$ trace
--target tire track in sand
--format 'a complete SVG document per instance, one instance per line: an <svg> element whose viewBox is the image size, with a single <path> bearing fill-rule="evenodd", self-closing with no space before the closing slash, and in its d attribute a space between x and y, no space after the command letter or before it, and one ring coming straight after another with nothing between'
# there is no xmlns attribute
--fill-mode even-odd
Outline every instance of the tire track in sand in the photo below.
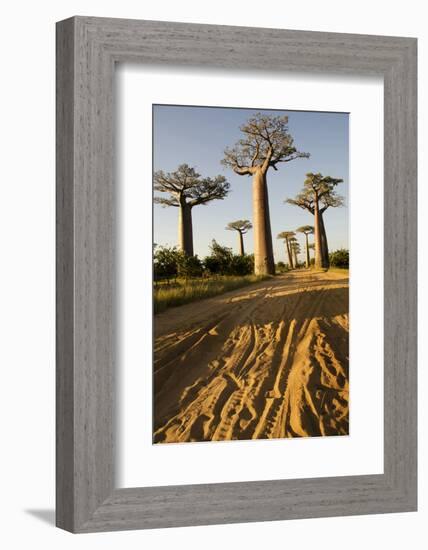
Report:
<svg viewBox="0 0 428 550"><path fill-rule="evenodd" d="M154 416L154 442L176 442L348 434L348 279L337 273L319 273L301 270L230 293L170 310L155 317Z"/></svg>

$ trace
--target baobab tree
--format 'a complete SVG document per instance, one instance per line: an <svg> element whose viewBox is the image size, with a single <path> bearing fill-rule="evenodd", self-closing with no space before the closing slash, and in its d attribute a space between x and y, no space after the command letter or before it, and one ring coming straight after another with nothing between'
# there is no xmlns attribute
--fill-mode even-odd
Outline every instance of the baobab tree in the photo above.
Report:
<svg viewBox="0 0 428 550"><path fill-rule="evenodd" d="M271 116L257 113L239 128L244 135L233 148L226 148L223 164L231 168L236 174L252 176L254 240L255 274L274 274L275 270L270 219L267 180L267 173L270 168L278 170L278 164L292 161L298 158L307 158L310 154L297 151L293 139L288 130L288 116Z"/></svg>
<svg viewBox="0 0 428 550"><path fill-rule="evenodd" d="M288 262L290 269L293 269L294 265L290 244L290 239L294 238L295 237L295 233L291 231L283 231L277 235L278 240L279 239L283 239L286 246L286 250L288 258Z"/></svg>
<svg viewBox="0 0 428 550"><path fill-rule="evenodd" d="M239 253L242 257L245 253L244 248L244 244L243 235L247 233L252 227L252 225L249 220L238 220L229 223L226 227L226 230L237 231L239 240Z"/></svg>
<svg viewBox="0 0 428 550"><path fill-rule="evenodd" d="M293 268L297 268L297 260L296 255L294 251L294 248L299 245L298 244L297 238L294 236L288 239L289 244L292 258L293 264Z"/></svg>
<svg viewBox="0 0 428 550"><path fill-rule="evenodd" d="M308 236L314 233L314 227L309 225L305 225L307 226L302 226L296 229L297 232L302 233L305 235L305 242L306 262L306 267L309 268L310 266L309 242Z"/></svg>
<svg viewBox="0 0 428 550"><path fill-rule="evenodd" d="M161 170L154 173L154 190L163 193L168 193L169 197L155 197L154 202L166 207L171 206L179 208L179 215L178 238L180 249L188 256L194 256L193 243L192 208L198 205L204 205L216 199L224 199L228 193L230 186L225 177L220 175L213 178L203 178L194 169L186 164L181 164L175 172L165 173Z"/></svg>
<svg viewBox="0 0 428 550"><path fill-rule="evenodd" d="M295 239L291 242L290 246L293 257L294 263L294 267L297 268L298 266L298 259L297 255L300 254L301 251L300 246L296 239Z"/></svg>
<svg viewBox="0 0 428 550"><path fill-rule="evenodd" d="M342 178L335 178L328 176L323 176L319 173L307 173L303 189L294 199L287 199L286 202L297 206L310 212L314 215L315 259L315 267L320 268L329 268L328 246L323 217L324 212L330 207L334 207L343 206L344 202L343 197L339 196L334 190L338 183L344 182Z"/></svg>
<svg viewBox="0 0 428 550"><path fill-rule="evenodd" d="M314 243L310 243L309 246L309 250L314 250L315 252L315 245ZM309 252L310 260L310 264L311 262L311 255Z"/></svg>

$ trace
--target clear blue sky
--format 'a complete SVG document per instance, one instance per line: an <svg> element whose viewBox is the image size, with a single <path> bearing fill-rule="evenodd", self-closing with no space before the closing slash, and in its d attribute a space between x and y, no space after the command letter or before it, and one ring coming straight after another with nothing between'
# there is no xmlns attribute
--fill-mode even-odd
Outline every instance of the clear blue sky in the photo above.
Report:
<svg viewBox="0 0 428 550"><path fill-rule="evenodd" d="M330 113L279 110L153 105L154 170L174 171L179 164L186 163L194 168L203 176L224 175L232 185L229 194L224 200L216 200L193 208L194 252L201 258L209 254L209 245L214 237L220 244L233 248L237 252L237 233L225 230L226 223L239 219L252 219L251 177L238 175L221 164L225 147L234 145L242 136L239 127L257 112L275 115L289 115L289 130L299 151L310 153L310 159L298 159L291 162L278 165L278 172L270 169L268 173L269 200L274 247L275 261L285 261L284 245L276 237L280 231L293 230L302 225L313 225L313 216L308 212L284 203L284 198L293 197L301 190L306 172L320 172L324 175L343 178L344 182L337 187L337 192L345 197L345 207L326 210L324 217L330 251L348 246L348 195L349 117L347 113ZM154 241L161 245L173 246L177 244L178 208L154 205ZM251 231L244 237L246 252L253 253L253 236ZM297 238L303 245L303 235L298 234Z"/></svg>

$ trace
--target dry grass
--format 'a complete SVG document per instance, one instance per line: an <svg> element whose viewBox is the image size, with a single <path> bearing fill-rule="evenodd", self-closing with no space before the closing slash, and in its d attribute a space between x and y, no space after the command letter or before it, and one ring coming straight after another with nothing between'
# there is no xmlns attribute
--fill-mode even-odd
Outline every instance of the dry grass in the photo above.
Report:
<svg viewBox="0 0 428 550"><path fill-rule="evenodd" d="M330 269L326 270L334 273L338 273L349 276L349 268L330 267L329 268Z"/></svg>
<svg viewBox="0 0 428 550"><path fill-rule="evenodd" d="M167 309L214 296L265 280L267 276L248 275L244 276L222 276L206 279L198 279L178 280L173 283L156 285L154 289L154 312L159 313Z"/></svg>

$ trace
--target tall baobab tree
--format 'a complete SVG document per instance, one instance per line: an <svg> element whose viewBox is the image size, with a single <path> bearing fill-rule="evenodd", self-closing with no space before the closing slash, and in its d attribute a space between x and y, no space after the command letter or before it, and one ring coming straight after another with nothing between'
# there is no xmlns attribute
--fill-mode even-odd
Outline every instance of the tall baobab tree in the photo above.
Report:
<svg viewBox="0 0 428 550"><path fill-rule="evenodd" d="M309 242L309 240L308 236L314 233L314 227L309 225L305 225L307 226L302 226L295 230L300 233L303 233L305 236L305 241L306 263L306 267L309 268L310 266Z"/></svg>
<svg viewBox="0 0 428 550"><path fill-rule="evenodd" d="M242 257L245 253L243 235L247 233L252 227L252 225L249 220L238 220L229 223L226 227L226 230L237 231L239 240L239 253Z"/></svg>
<svg viewBox="0 0 428 550"><path fill-rule="evenodd" d="M178 236L179 246L184 253L189 256L194 256L193 243L192 208L198 205L203 205L215 199L224 199L228 193L230 186L225 177L220 175L213 178L203 178L194 169L186 164L181 164L175 172L165 173L161 170L154 173L154 190L163 193L168 193L169 197L162 197L156 196L153 201L166 207L171 206L179 208L179 217Z"/></svg>
<svg viewBox="0 0 428 550"><path fill-rule="evenodd" d="M344 182L342 178L335 178L328 176L323 176L319 173L307 173L303 189L294 199L287 199L286 202L293 204L314 214L315 259L315 267L320 268L329 268L328 243L323 218L324 212L330 207L334 207L343 206L344 202L343 197L339 196L334 190L338 183Z"/></svg>
<svg viewBox="0 0 428 550"><path fill-rule="evenodd" d="M283 231L277 235L278 240L279 239L283 239L286 246L286 249L288 258L288 262L290 269L293 269L294 265L290 244L290 239L294 238L295 237L295 233L291 231Z"/></svg>
<svg viewBox="0 0 428 550"><path fill-rule="evenodd" d="M288 130L288 116L271 116L257 113L239 128L244 136L231 148L226 148L223 164L231 168L236 174L252 176L254 240L255 274L274 274L275 270L270 219L267 180L267 173L270 168L277 170L280 163L289 162L298 158L307 158L310 154L297 151L293 139Z"/></svg>

